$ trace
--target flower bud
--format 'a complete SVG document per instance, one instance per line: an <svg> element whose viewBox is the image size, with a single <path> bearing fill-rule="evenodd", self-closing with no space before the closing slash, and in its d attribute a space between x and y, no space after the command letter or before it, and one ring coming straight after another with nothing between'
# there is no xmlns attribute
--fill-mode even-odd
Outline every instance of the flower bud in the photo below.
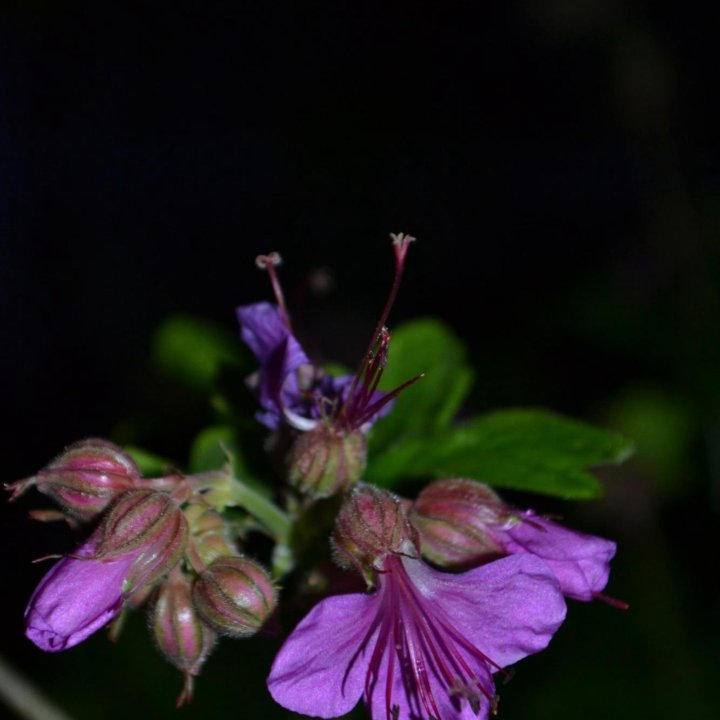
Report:
<svg viewBox="0 0 720 720"><path fill-rule="evenodd" d="M360 479L365 469L367 457L366 436L359 430L346 433L341 430L331 428L319 423L314 429L300 434L291 448L288 460L289 472L288 478L290 483L302 493L315 498L329 497L349 488Z"/></svg>
<svg viewBox="0 0 720 720"><path fill-rule="evenodd" d="M233 637L246 637L255 634L274 611L276 603L276 592L268 573L260 564L243 557L223 557L214 561L196 580L193 587L193 601L203 621L219 633Z"/></svg>
<svg viewBox="0 0 720 720"><path fill-rule="evenodd" d="M185 676L184 688L177 702L178 707L192 698L193 678L198 675L201 668L211 651L216 638L215 633L201 621L199 615L192 602L190 581L178 571L160 586L155 602L150 624L153 636L160 651L170 663L183 672Z"/></svg>
<svg viewBox="0 0 720 720"><path fill-rule="evenodd" d="M13 500L33 485L41 492L51 497L70 515L82 521L93 521L119 494L136 487L140 478L140 471L131 457L115 444L104 440L92 438L72 444L45 468L32 477L7 486L13 491Z"/></svg>
<svg viewBox="0 0 720 720"><path fill-rule="evenodd" d="M470 479L448 478L432 482L422 490L412 507L410 517L419 534L422 555L439 566L460 568L479 564L506 554L504 549L491 529L501 527L512 521L513 513L488 486Z"/></svg>
<svg viewBox="0 0 720 720"><path fill-rule="evenodd" d="M165 493L148 490L135 490L123 494L109 509L97 531L99 539L96 558L106 560L133 554L135 558L123 588L126 595L133 593L144 585L152 583L170 571L179 561L186 548L188 533L188 525L183 513L173 499Z"/></svg>
<svg viewBox="0 0 720 720"><path fill-rule="evenodd" d="M339 565L346 566L352 564L359 568L369 584L374 583L374 571L383 569L384 560L388 554L417 556L417 535L407 516L401 500L393 494L370 485L361 484L355 487L343 503L337 517L331 540Z"/></svg>
<svg viewBox="0 0 720 720"><path fill-rule="evenodd" d="M190 504L184 511L189 524L192 541L199 557L205 565L209 565L220 557L234 555L238 552L232 540L229 525L219 513L212 509L199 504Z"/></svg>

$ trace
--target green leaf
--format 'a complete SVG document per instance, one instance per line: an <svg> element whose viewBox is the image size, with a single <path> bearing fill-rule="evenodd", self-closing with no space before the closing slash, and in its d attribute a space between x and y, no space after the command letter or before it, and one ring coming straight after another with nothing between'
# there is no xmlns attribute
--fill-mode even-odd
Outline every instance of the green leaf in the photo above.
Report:
<svg viewBox="0 0 720 720"><path fill-rule="evenodd" d="M431 437L416 438L398 445L372 460L366 474L368 480L384 486L391 486L400 480L427 477L458 476L469 477L493 486L577 499L587 499L601 496L600 483L587 469L603 464L621 462L632 453L632 445L620 435L545 411L520 409L494 412L446 429Z"/></svg>
<svg viewBox="0 0 720 720"><path fill-rule="evenodd" d="M383 375L381 389L389 391L418 374L425 373L423 377L400 394L391 413L376 423L370 439L372 452L376 453L404 439L425 435L447 426L452 420L472 385L473 371L467 363L465 349L462 343L448 327L436 319L425 318L402 324L393 334L390 345L388 363Z"/></svg>
<svg viewBox="0 0 720 720"><path fill-rule="evenodd" d="M239 340L223 327L214 323L184 315L177 315L167 319L158 327L153 340L153 361L166 374L195 390L206 391L211 387L220 367L226 364L237 364L242 359L242 352Z"/></svg>
<svg viewBox="0 0 720 720"><path fill-rule="evenodd" d="M189 466L191 474L220 469L227 463L229 456L233 461L237 453L237 447L234 430L227 426L212 426L204 429L198 434L192 444L189 455Z"/></svg>
<svg viewBox="0 0 720 720"><path fill-rule="evenodd" d="M136 446L126 445L124 449L133 459L136 462L144 477L156 477L164 475L169 471L178 467L178 464L167 458L150 452Z"/></svg>

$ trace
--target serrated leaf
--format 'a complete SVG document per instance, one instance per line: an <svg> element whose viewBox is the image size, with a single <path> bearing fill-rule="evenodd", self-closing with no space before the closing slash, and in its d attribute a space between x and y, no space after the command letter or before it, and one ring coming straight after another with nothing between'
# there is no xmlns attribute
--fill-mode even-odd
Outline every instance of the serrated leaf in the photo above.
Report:
<svg viewBox="0 0 720 720"><path fill-rule="evenodd" d="M432 437L416 438L395 446L371 461L366 476L369 481L388 487L402 480L427 477L458 476L469 477L493 486L576 499L590 499L601 495L601 485L587 469L604 464L621 462L632 453L632 444L618 434L541 410L508 410L487 414L444 430Z"/></svg>
<svg viewBox="0 0 720 720"><path fill-rule="evenodd" d="M452 331L440 321L432 318L425 318L402 324L393 334L390 345L388 363L383 375L381 389L389 391L422 372L426 375L400 394L391 413L376 423L370 439L372 452L378 452L404 439L425 435L445 427L451 422L472 385L473 372L466 360L466 352L462 343Z"/></svg>
<svg viewBox="0 0 720 720"><path fill-rule="evenodd" d="M188 316L178 315L166 319L158 328L154 336L152 351L154 363L162 371L190 388L206 392L211 387L220 367L224 364L237 364L243 356L239 339L218 324Z"/></svg>

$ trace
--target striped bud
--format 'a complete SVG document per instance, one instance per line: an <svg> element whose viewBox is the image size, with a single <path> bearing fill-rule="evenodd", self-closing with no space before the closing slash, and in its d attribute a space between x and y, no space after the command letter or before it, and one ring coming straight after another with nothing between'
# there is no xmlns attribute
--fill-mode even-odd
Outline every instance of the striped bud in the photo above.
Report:
<svg viewBox="0 0 720 720"><path fill-rule="evenodd" d="M131 457L115 444L104 440L92 438L72 444L45 468L32 477L7 486L13 492L12 501L33 485L41 492L52 498L66 513L82 521L91 521L97 518L118 495L137 486L140 479L140 471Z"/></svg>
<svg viewBox="0 0 720 720"><path fill-rule="evenodd" d="M288 478L290 483L302 493L313 498L329 497L347 489L360 480L365 469L367 457L366 437L362 431L345 432L318 424L314 429L300 434L295 441L291 449L288 460Z"/></svg>
<svg viewBox="0 0 720 720"><path fill-rule="evenodd" d="M196 580L193 587L193 601L203 621L219 633L233 637L246 637L255 634L274 611L276 603L276 592L268 573L260 564L243 557L223 557L214 561Z"/></svg>
<svg viewBox="0 0 720 720"><path fill-rule="evenodd" d="M99 538L96 553L97 559L106 560L126 556L135 556L123 589L127 596L147 584L153 583L172 569L179 561L185 550L188 536L188 526L185 517L175 501L165 493L148 490L134 490L121 495L104 517L96 532Z"/></svg>
<svg viewBox="0 0 720 720"><path fill-rule="evenodd" d="M370 485L361 484L355 487L343 503L337 517L331 540L338 563L343 566L354 565L361 571L369 585L374 584L375 571L383 569L385 558L390 554L417 556L417 537L416 532L407 517L402 501L393 494Z"/></svg>
<svg viewBox="0 0 720 720"><path fill-rule="evenodd" d="M153 636L158 648L169 662L184 673L185 681L183 690L177 701L177 707L192 699L194 677L198 675L202 666L212 650L216 637L215 633L201 621L199 615L192 602L190 580L179 572L174 572L160 587L155 601L150 623Z"/></svg>
<svg viewBox="0 0 720 720"><path fill-rule="evenodd" d="M440 567L462 568L469 567L503 556L505 552L490 530L512 522L513 516L511 511L491 488L474 480L461 478L447 478L432 482L423 489L411 509L410 518L419 533L422 555Z"/></svg>
<svg viewBox="0 0 720 720"><path fill-rule="evenodd" d="M189 524L192 542L198 555L205 565L209 565L220 557L234 555L238 552L232 540L230 527L224 518L216 511L203 505L197 504L190 504L184 511Z"/></svg>

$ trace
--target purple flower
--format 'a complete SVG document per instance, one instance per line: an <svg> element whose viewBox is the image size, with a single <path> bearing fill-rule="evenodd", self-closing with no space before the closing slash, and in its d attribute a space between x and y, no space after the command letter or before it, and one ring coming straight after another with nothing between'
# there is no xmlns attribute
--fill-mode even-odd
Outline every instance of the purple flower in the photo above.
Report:
<svg viewBox="0 0 720 720"><path fill-rule="evenodd" d="M358 373L353 376L331 377L312 365L292 331L290 318L276 270L283 260L277 252L256 257L256 265L269 273L277 303L260 302L238 307L236 312L241 328L241 337L261 363L258 372L249 379L250 386L256 393L263 409L257 416L257 420L271 429L277 429L285 422L300 430L311 430L322 420L343 432L365 431L379 418L390 411L393 397L421 376L415 377L389 393L381 392L377 388L385 366L390 336L385 324L399 287L409 246L414 241L413 237L401 233L391 235L395 260L395 277L387 300Z"/></svg>
<svg viewBox="0 0 720 720"><path fill-rule="evenodd" d="M545 647L565 617L565 604L554 577L543 562L528 554L507 557L459 575L438 572L414 557L388 554L374 593L333 596L319 603L296 628L276 656L267 684L274 699L288 710L328 719L349 712L363 695L373 720L398 720L487 718L495 697L493 673Z"/></svg>
<svg viewBox="0 0 720 720"><path fill-rule="evenodd" d="M388 394L368 387L368 383L358 382L353 375L335 377L326 375L314 367L288 326L286 317L278 306L264 302L237 307L236 312L241 328L241 337L259 360L260 366L256 375L251 376L250 383L263 409L255 417L268 428L277 430L284 421L301 430L313 429L320 418L336 415L338 420L354 429L372 423L391 410ZM350 417L343 417L340 408L353 409ZM376 362L375 372L381 371L380 363ZM347 402L352 391L352 402Z"/></svg>
<svg viewBox="0 0 720 720"><path fill-rule="evenodd" d="M128 491L112 506L90 538L73 555L64 558L54 565L41 581L30 599L25 614L27 637L43 650L50 652L65 650L81 642L118 614L125 600L139 590L155 582L177 564L186 547L188 528L184 514L168 495L148 490Z"/></svg>
<svg viewBox="0 0 720 720"><path fill-rule="evenodd" d="M308 715L329 718L348 713L363 695L374 720L468 720L472 716L486 718L496 699L493 673L546 646L565 617L565 603L555 578L545 563L530 555L512 556L462 574L448 574L432 569L419 558L416 532L408 518L404 504L398 497L372 486L358 484L346 497L337 516L332 542L337 562L358 569L375 591L369 594L340 595L322 600L296 628L277 654L267 683L273 698L285 708Z"/></svg>
<svg viewBox="0 0 720 720"><path fill-rule="evenodd" d="M491 488L474 480L463 478L444 478L432 482L422 490L412 507L411 518L419 533L423 555L440 566L466 569L509 554L530 554L542 559L556 576L565 595L576 600L588 601L598 597L616 603L600 594L609 578L609 564L616 551L615 542L574 531L541 516L530 510L520 512L505 504Z"/></svg>

